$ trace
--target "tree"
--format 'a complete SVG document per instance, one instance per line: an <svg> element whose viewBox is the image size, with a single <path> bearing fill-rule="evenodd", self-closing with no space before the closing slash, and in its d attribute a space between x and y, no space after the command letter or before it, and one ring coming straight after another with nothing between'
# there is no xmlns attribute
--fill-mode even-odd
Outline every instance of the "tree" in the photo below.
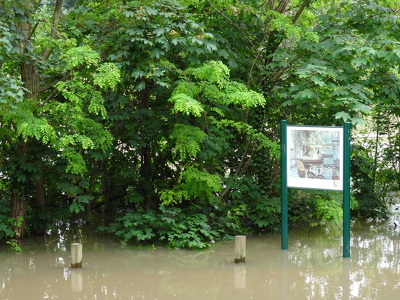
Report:
<svg viewBox="0 0 400 300"><path fill-rule="evenodd" d="M119 78L119 70L111 63L101 65L99 54L86 45L77 45L60 24L62 9L62 0L57 0L53 8L52 22L46 22L47 6L41 7L39 1L3 1L1 14L5 19L1 26L6 35L6 56L1 65L3 77L8 78L6 84L14 83L16 92L10 91L7 86L3 88L8 96L7 106L2 112L2 124L3 134L2 146L6 163L3 163L3 179L8 181L11 200L11 217L15 220L21 219L25 222L15 230L17 238L25 235L27 205L32 205L33 201L43 207L46 202L46 186L51 186L44 176L49 170L52 175L56 165L65 165L62 174L72 174L78 178L87 172L86 164L82 156L82 151L89 149L100 149L104 151L111 145L111 136L101 125L94 120L95 116L106 116L101 91L114 87ZM57 193L70 194L75 198L76 194L66 191L59 187ZM80 210L79 203L71 202L71 210ZM20 77L23 87L18 85Z"/></svg>
<svg viewBox="0 0 400 300"><path fill-rule="evenodd" d="M241 66L231 72L236 76L247 79L247 84L265 95L267 104L264 109L260 108L249 113L249 122L272 140L278 139L277 125L280 119L286 119L290 123L301 124L340 125L345 121L351 121L354 125L362 123L374 107L392 107L398 96L398 30L397 4L379 1L278 1L269 1L259 5L250 1L209 1L203 6L199 1L186 1L196 10L205 11L203 21L209 26L215 29L215 36L222 41L221 45L226 52L226 58L232 67ZM249 171L269 195L276 195L277 191L272 189L277 168L277 161L270 165L265 163L272 161L267 150L260 155L253 156Z"/></svg>
<svg viewBox="0 0 400 300"><path fill-rule="evenodd" d="M185 12L183 7L172 1L153 1L120 3L117 1L105 9L101 3L93 2L87 3L87 8L80 8L83 13L76 15L75 26L80 32L80 36L86 36L93 45L99 45L105 60L116 63L121 69L123 80L114 94L107 95L105 104L109 112L109 117L105 122L115 137L114 142L115 152L104 160L107 174L102 175L103 179L109 182L117 182L121 189L118 198L144 209L158 208L159 198L157 191L165 187L167 180L172 174L168 166L169 154L164 144L174 125L174 118L171 118L170 105L167 100L170 93L170 85L179 75L181 69L189 65L198 65L207 55L216 49L211 36ZM113 194L105 181L103 197L106 203L111 203L110 198ZM90 28L84 25L88 17L93 21Z"/></svg>

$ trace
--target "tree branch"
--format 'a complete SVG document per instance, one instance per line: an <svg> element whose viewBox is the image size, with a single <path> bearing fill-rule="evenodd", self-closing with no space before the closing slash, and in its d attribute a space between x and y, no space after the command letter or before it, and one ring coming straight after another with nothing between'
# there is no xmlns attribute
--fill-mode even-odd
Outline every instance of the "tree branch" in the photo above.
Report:
<svg viewBox="0 0 400 300"><path fill-rule="evenodd" d="M247 140L245 149L243 153L240 161L239 164L234 173L234 175L238 175L242 173L243 172L240 172L242 168L245 163L245 159L247 155L250 144L249 140L248 142ZM226 187L220 196L221 199L224 199L229 193L231 189L230 187ZM251 158L250 159L251 161Z"/></svg>
<svg viewBox="0 0 400 300"><path fill-rule="evenodd" d="M295 15L293 16L292 21L293 24L296 23L296 22L306 7L309 5L310 1L311 0L304 0L301 6Z"/></svg>
<svg viewBox="0 0 400 300"><path fill-rule="evenodd" d="M221 11L214 6L213 5L210 0L207 0L207 3L219 14L223 17L238 30L241 35L246 39L253 49L258 53L258 50L253 43L246 35L241 29L238 25L231 20Z"/></svg>
<svg viewBox="0 0 400 300"><path fill-rule="evenodd" d="M51 88L56 84L59 82L67 80L71 75L69 71L65 76L60 79L55 80L55 81L49 84L48 84L40 89L40 92L43 92Z"/></svg>
<svg viewBox="0 0 400 300"><path fill-rule="evenodd" d="M56 3L53 16L53 23L51 27L51 31L50 36L54 39L56 39L57 35L56 27L58 26L61 16L62 12L62 8L63 0L57 0ZM47 60L53 50L53 47L50 48L44 51L43 56L44 60Z"/></svg>
<svg viewBox="0 0 400 300"><path fill-rule="evenodd" d="M287 5L289 1L290 0L281 0L279 4L276 8L275 11L276 11L281 14L283 14L285 11Z"/></svg>

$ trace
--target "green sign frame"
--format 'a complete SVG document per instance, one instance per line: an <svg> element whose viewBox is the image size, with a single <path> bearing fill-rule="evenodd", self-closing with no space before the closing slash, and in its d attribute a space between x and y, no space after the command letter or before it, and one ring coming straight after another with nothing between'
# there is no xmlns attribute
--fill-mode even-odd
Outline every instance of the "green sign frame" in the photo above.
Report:
<svg viewBox="0 0 400 300"><path fill-rule="evenodd" d="M350 257L350 123L344 123L344 127L308 126L300 126L292 125L288 126L286 120L282 120L280 125L281 143L281 248L284 250L288 249L288 211L287 188L294 188L343 191L343 257Z"/></svg>

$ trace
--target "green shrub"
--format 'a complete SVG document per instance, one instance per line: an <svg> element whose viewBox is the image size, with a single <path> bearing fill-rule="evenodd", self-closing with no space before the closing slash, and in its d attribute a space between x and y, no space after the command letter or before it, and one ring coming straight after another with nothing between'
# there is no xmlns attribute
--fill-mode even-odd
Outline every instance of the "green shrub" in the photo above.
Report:
<svg viewBox="0 0 400 300"><path fill-rule="evenodd" d="M374 162L374 158L369 155L370 152L364 147L354 145L352 149L351 166L351 176L353 184L352 191L355 198L359 205L357 209L353 211L354 215L362 219L366 219L370 218L375 219L384 219L388 218L388 213L386 200L385 200L387 193L381 193L384 184L378 182L375 180L383 175L382 171L377 170Z"/></svg>
<svg viewBox="0 0 400 300"><path fill-rule="evenodd" d="M14 232L12 228L13 223L13 219L8 217L9 212L9 208L8 204L4 201L0 199L0 240L2 240L14 237Z"/></svg>
<svg viewBox="0 0 400 300"><path fill-rule="evenodd" d="M330 191L306 190L297 190L290 190L289 218L292 223L303 224L301 223L307 224L313 227L316 226L323 226L332 222L337 225L342 221L343 217L343 207L342 209L343 196L342 192ZM355 209L358 204L352 197L350 205L352 209Z"/></svg>
<svg viewBox="0 0 400 300"><path fill-rule="evenodd" d="M236 176L234 175L226 180L226 185L231 188L230 194L229 195L231 202L229 210L233 212L239 227L243 228L251 225L251 229L258 231L265 230L273 231L279 229L280 198L276 197L268 197L268 193L256 182L251 178L247 176Z"/></svg>
<svg viewBox="0 0 400 300"><path fill-rule="evenodd" d="M127 212L121 217L116 219L115 222L106 227L104 226L99 227L99 231L111 233L115 235L126 242L130 242L138 244L143 243L166 243L169 248L181 248L202 249L211 246L212 242L221 238L221 231L218 229L213 229L210 225L210 216L188 209L184 210L177 207L172 207L168 208L161 206L158 210L138 211L131 211Z"/></svg>

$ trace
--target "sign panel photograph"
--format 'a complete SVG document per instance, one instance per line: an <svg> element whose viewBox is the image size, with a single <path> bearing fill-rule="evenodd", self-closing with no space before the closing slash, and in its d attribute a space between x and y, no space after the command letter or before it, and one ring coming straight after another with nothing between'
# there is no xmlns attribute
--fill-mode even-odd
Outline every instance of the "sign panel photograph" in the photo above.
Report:
<svg viewBox="0 0 400 300"><path fill-rule="evenodd" d="M317 189L332 190L343 190L343 127L292 126L287 126L287 186L291 187Z"/></svg>

